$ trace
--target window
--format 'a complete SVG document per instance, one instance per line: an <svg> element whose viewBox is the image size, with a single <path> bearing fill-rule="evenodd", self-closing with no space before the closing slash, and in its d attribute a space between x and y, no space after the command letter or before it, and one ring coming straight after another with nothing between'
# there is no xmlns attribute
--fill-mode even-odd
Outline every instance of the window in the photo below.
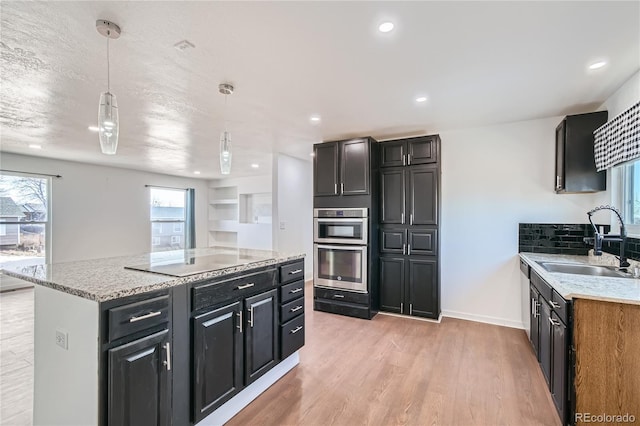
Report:
<svg viewBox="0 0 640 426"><path fill-rule="evenodd" d="M156 188L152 187L150 190L150 207L151 231L152 245L151 250L156 251L184 249L186 237L185 232L187 196L187 191L174 189Z"/></svg>
<svg viewBox="0 0 640 426"><path fill-rule="evenodd" d="M620 174L622 183L621 188L621 202L622 206L621 211L628 229L628 233L636 236L640 235L640 160L628 163L621 166L618 171Z"/></svg>
<svg viewBox="0 0 640 426"><path fill-rule="evenodd" d="M9 268L24 265L42 264L50 262L51 254L49 201L50 193L50 178L1 173L0 178L0 232L0 268L5 267Z"/></svg>

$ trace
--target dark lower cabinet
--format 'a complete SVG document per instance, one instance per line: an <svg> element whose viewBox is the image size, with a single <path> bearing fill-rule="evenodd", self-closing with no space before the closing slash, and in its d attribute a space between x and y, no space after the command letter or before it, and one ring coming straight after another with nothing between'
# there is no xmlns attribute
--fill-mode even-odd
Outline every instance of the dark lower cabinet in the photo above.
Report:
<svg viewBox="0 0 640 426"><path fill-rule="evenodd" d="M551 325L549 321L551 317L551 309L545 300L541 300L539 304L540 309L539 322L539 361L543 374L548 386L550 386L551 382L552 354Z"/></svg>
<svg viewBox="0 0 640 426"><path fill-rule="evenodd" d="M169 425L171 421L171 399L170 342L170 333L167 329L109 350L108 355L109 370L108 379L108 424L115 426L145 426Z"/></svg>
<svg viewBox="0 0 640 426"><path fill-rule="evenodd" d="M278 362L278 311L277 290L272 290L267 292L245 299L245 311L248 316L245 337L245 385L250 384L269 370Z"/></svg>
<svg viewBox="0 0 640 426"><path fill-rule="evenodd" d="M552 315L551 333L552 337L552 363L553 367L551 385L551 394L563 424L567 421L567 403L569 395L568 390L569 375L568 360L569 344L567 328L554 311Z"/></svg>
<svg viewBox="0 0 640 426"><path fill-rule="evenodd" d="M400 257L380 256L380 306L381 310L414 316L430 318L435 318L439 317L437 259L418 259L405 256Z"/></svg>
<svg viewBox="0 0 640 426"><path fill-rule="evenodd" d="M540 295L534 286L530 286L530 340L534 352L538 361L540 360L539 355L539 341L540 343L539 334L539 323L538 319L539 305Z"/></svg>
<svg viewBox="0 0 640 426"><path fill-rule="evenodd" d="M243 387L243 346L241 316L241 303L237 302L230 305L199 315L194 318L193 344L194 348L194 364L193 385L194 415L195 423L201 420L236 394Z"/></svg>

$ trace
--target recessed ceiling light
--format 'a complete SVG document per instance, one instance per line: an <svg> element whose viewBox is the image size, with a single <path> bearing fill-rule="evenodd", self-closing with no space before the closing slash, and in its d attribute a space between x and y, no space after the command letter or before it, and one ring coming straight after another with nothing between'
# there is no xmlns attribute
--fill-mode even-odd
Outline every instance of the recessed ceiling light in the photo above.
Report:
<svg viewBox="0 0 640 426"><path fill-rule="evenodd" d="M99 131L99 127L95 126L89 126L88 129L89 130L93 132L97 132Z"/></svg>
<svg viewBox="0 0 640 426"><path fill-rule="evenodd" d="M321 117L318 115L313 115L310 117L310 121L316 123L321 121Z"/></svg>
<svg viewBox="0 0 640 426"><path fill-rule="evenodd" d="M384 22L380 24L378 28L380 32L385 33L387 33L393 30L394 28L394 24L391 22Z"/></svg>
<svg viewBox="0 0 640 426"><path fill-rule="evenodd" d="M201 174L201 172L197 170L193 172L194 174L199 175Z"/></svg>
<svg viewBox="0 0 640 426"><path fill-rule="evenodd" d="M597 61L599 62L592 63L589 67L590 70L594 70L599 69L605 66L608 63L605 61Z"/></svg>
<svg viewBox="0 0 640 426"><path fill-rule="evenodd" d="M259 164L254 163L250 165L252 166L250 167L255 168L259 168Z"/></svg>
<svg viewBox="0 0 640 426"><path fill-rule="evenodd" d="M418 97L414 100L417 102L421 103L426 102L427 98L423 96L419 97Z"/></svg>
<svg viewBox="0 0 640 426"><path fill-rule="evenodd" d="M42 149L42 146L38 144L29 144L28 147L32 149Z"/></svg>

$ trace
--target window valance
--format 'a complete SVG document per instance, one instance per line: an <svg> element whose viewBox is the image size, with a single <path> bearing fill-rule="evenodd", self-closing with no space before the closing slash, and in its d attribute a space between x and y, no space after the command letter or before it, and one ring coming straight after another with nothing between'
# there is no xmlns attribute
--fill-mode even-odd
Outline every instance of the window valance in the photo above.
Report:
<svg viewBox="0 0 640 426"><path fill-rule="evenodd" d="M598 171L605 170L617 165L640 157L640 101L627 110L594 131L594 150L596 167Z"/></svg>

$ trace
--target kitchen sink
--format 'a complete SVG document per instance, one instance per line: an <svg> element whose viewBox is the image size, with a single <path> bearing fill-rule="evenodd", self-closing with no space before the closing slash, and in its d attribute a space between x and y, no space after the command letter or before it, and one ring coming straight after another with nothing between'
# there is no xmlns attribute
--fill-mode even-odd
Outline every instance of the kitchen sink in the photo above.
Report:
<svg viewBox="0 0 640 426"><path fill-rule="evenodd" d="M616 277L629 277L630 274L623 272L612 266L600 266L580 264L538 261L538 263L545 269L550 272L597 276Z"/></svg>

